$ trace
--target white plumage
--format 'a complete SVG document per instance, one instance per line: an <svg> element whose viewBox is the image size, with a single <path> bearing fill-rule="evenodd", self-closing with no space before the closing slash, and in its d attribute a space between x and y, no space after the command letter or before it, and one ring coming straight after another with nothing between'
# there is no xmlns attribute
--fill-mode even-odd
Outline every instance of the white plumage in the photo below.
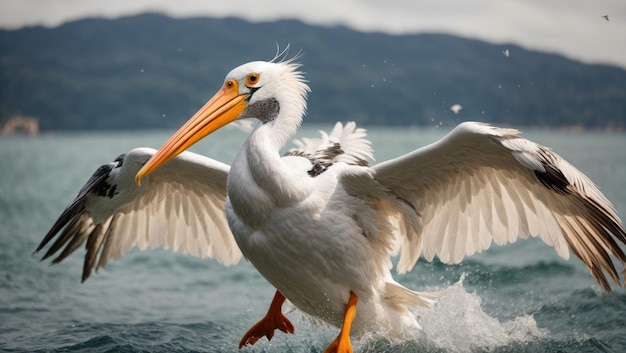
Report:
<svg viewBox="0 0 626 353"><path fill-rule="evenodd" d="M47 234L37 251L58 236L44 258L66 247L53 262L61 261L87 239L87 249L83 280L92 272L132 248L163 247L189 254L212 257L227 265L236 263L243 254L277 290L268 315L243 336L240 346L254 343L262 336L272 337L275 328L293 333L293 326L279 311L285 297L302 311L343 329L327 351L348 352L350 333L378 332L398 337L419 326L408 308L432 303L437 294L413 292L392 279L390 256L399 253L398 272L410 271L420 256L430 261L437 257L446 263L459 263L464 257L487 249L492 243L504 244L528 237L539 237L565 259L571 251L584 261L593 277L605 290L610 291L609 279L622 285L612 257L625 264L626 258L618 243L626 243L626 233L611 204L585 175L547 148L520 137L517 131L473 122L462 123L441 140L400 157L369 167L367 160L374 158L364 130L352 123L336 125L330 135L322 132L320 138L298 140L297 147L281 157L279 151L295 133L305 112L308 88L293 62L250 62L228 73L222 89L157 152L142 147L99 169ZM260 121L242 146L231 167L184 150L197 141L235 119L255 118Z"/></svg>
<svg viewBox="0 0 626 353"><path fill-rule="evenodd" d="M231 234L224 216L224 206L226 198L226 181L230 166L191 152L184 152L144 180L139 188L134 182L136 173L157 150L143 147L134 149L98 169L53 226L44 239L38 251L59 232L55 242L43 258L51 256L63 246L68 246L53 262L61 261L88 239L83 281L88 278L92 270L105 266L110 259L116 259L134 247L141 249L161 247L185 254L203 257L214 257L224 265L234 265L241 259L241 253Z"/></svg>

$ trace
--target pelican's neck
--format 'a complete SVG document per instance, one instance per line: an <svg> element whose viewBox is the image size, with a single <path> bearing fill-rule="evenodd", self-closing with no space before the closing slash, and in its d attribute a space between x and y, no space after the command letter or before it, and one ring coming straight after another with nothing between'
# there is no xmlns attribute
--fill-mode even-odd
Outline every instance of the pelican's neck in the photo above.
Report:
<svg viewBox="0 0 626 353"><path fill-rule="evenodd" d="M229 191L231 199L241 197L242 200L234 200L233 205L237 204L243 208L247 207L242 202L257 202L261 204L271 202L273 207L284 207L299 201L308 196L309 192L308 187L304 186L301 173L285 164L280 155L280 150L294 135L301 122L306 110L306 95L309 89L299 73L294 71L297 66L285 66L279 85L274 87L267 85L263 87L266 99L259 99L251 103L242 114L241 118L257 118L260 122L248 138L233 163L229 179ZM243 200L254 196L258 197L254 200ZM241 191L241 195L233 195Z"/></svg>
<svg viewBox="0 0 626 353"><path fill-rule="evenodd" d="M281 158L280 150L295 133L287 130L283 128L279 128L274 124L260 124L249 137L245 146L250 170L255 175L263 176L267 175L269 176L273 175L278 176L283 175L289 172Z"/></svg>
<svg viewBox="0 0 626 353"><path fill-rule="evenodd" d="M289 206L306 198L310 193L301 175L286 164L281 157L280 150L284 143L291 135L286 134L284 130L277 129L275 125L265 124L259 124L250 135L239 152L233 163L229 177L229 193L234 206L244 208L248 205L254 205L258 212L266 206L272 209Z"/></svg>
<svg viewBox="0 0 626 353"><path fill-rule="evenodd" d="M227 183L229 202L234 212L245 225L253 230L263 227L268 218L279 209L291 206L308 196L308 188L297 184L298 178L291 169L286 166L279 153L281 145L274 135L271 127L264 124L259 124L247 139L237 155L231 167Z"/></svg>

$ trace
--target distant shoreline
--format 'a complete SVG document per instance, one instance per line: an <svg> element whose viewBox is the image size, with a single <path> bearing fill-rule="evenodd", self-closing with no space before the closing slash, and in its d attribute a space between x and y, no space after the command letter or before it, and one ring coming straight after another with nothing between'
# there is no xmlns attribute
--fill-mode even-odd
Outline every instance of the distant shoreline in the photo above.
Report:
<svg viewBox="0 0 626 353"><path fill-rule="evenodd" d="M299 49L306 53L299 58L311 91L305 124L324 122L331 126L337 120L356 120L360 125L433 126L451 127L462 120L486 120L507 127L498 120L525 127L555 130L624 132L626 128L626 70L617 66L589 64L546 51L531 50L512 44L498 44L438 33L392 35L358 32L345 27L322 27L291 20L254 23L234 18L179 19L155 14L144 14L117 19L88 19L70 22L56 28L37 28L3 31L3 44L0 49L4 75L0 75L0 120L19 115L38 117L41 130L177 128L218 88L226 73L245 61L271 58L278 44L291 43L295 56Z"/></svg>

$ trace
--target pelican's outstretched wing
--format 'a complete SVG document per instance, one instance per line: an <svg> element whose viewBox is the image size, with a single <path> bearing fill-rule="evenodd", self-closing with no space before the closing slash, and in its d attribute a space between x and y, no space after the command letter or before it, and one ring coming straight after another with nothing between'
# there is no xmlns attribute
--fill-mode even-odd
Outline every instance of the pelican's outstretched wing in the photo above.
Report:
<svg viewBox="0 0 626 353"><path fill-rule="evenodd" d="M436 254L444 263L458 263L466 256L485 250L493 243L506 244L530 236L538 236L564 258L569 258L569 250L584 261L595 280L610 292L607 276L619 285L620 281L611 256L626 265L626 258L618 242L626 243L626 232L612 205L589 178L549 149L519 136L518 130L497 128L481 123L466 122L460 125L441 140L405 155L374 166L367 174L371 182L363 183L363 175L348 176L344 182L349 192L382 201L381 195L373 195L372 183L383 193L387 205L399 215L400 243L401 254L397 270L404 272L412 269L421 253L429 262Z"/></svg>
<svg viewBox="0 0 626 353"><path fill-rule="evenodd" d="M214 257L226 266L237 263L242 255L229 229L225 215L226 181L230 166L190 152L184 152L141 181L141 187L135 184L135 174L156 151L149 148L137 148L111 162L97 169L76 197L66 208L37 248L36 253L54 238L55 241L41 260L45 259L64 249L52 262L58 263L72 253L86 240L87 252L85 257L82 280L87 280L92 270L105 266L110 259L116 259L135 246L141 249L162 247L178 252L204 257Z"/></svg>

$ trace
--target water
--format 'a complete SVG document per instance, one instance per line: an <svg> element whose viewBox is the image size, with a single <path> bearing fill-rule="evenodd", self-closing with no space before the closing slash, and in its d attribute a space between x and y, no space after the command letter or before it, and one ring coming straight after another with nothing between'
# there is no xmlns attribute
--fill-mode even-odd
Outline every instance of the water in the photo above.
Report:
<svg viewBox="0 0 626 353"><path fill-rule="evenodd" d="M136 146L158 147L172 132L57 134L33 138L4 136L0 140L0 351L79 352L270 352L321 352L337 333L337 329L311 321L292 308L286 314L296 326L296 335L277 334L269 344L265 339L240 351L236 348L242 334L265 313L274 291L247 262L227 269L215 262L181 255L162 250L128 253L81 284L82 249L59 265L51 266L30 255L56 218L97 166ZM578 259L562 260L551 249L535 239L503 247L494 247L485 253L467 258L462 264L452 266L421 261L411 273L395 277L408 287L420 290L441 290L445 293L433 308L415 311L425 331L408 342L388 342L365 337L353 343L358 352L626 352L626 289L618 288L611 294L602 293ZM613 202L621 215L626 214L626 189L622 184L626 174L626 140L625 135L529 131L525 136L551 147L591 177ZM445 129L400 129L377 128L369 130L379 162L409 151L442 136ZM237 130L222 130L193 149L227 163L246 136ZM303 135L316 135L316 128L303 129Z"/></svg>

